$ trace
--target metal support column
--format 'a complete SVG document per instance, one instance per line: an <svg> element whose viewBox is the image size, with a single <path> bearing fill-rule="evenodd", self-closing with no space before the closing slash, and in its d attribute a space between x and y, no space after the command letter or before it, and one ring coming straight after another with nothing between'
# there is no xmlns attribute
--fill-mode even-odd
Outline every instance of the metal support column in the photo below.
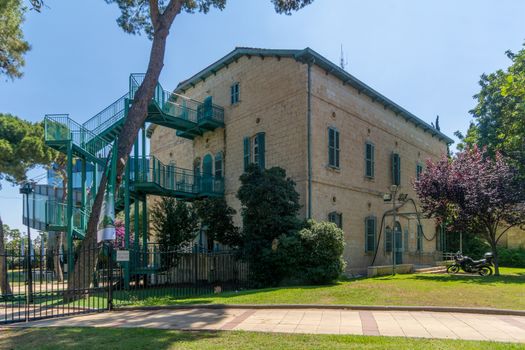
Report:
<svg viewBox="0 0 525 350"><path fill-rule="evenodd" d="M86 220L85 213L87 212L86 205L86 161L84 157L81 161L81 207L82 211L81 216L81 227L85 229L86 227Z"/></svg>
<svg viewBox="0 0 525 350"><path fill-rule="evenodd" d="M125 168L125 189L124 200L125 204L124 208L125 224L125 240L124 244L125 244L124 248L129 251L130 247L130 165L128 161ZM129 286L130 274L129 266L130 268L130 262L123 262L124 272L124 287L126 290Z"/></svg>
<svg viewBox="0 0 525 350"><path fill-rule="evenodd" d="M67 206L66 210L67 230L67 263L68 269L67 267L68 279L71 274L74 268L73 236L73 170L73 163L72 144L73 143L69 142L67 148Z"/></svg>

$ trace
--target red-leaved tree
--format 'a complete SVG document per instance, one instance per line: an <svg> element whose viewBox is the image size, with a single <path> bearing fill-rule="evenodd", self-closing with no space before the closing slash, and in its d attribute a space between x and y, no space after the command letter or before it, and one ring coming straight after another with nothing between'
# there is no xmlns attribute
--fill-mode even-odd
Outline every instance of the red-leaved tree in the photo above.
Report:
<svg viewBox="0 0 525 350"><path fill-rule="evenodd" d="M494 256L495 270L495 275L499 275L498 257L496 248L499 240L510 228L525 224L525 197L524 184L518 180L517 173L508 163L505 158L498 153L492 159L485 150L475 147L463 151L455 155L454 159L449 159L445 156L434 162L429 159L426 169L414 184L415 189L420 199L422 208L427 215L435 217L442 221L447 220L447 229L453 231L467 231L480 236L489 243Z"/></svg>

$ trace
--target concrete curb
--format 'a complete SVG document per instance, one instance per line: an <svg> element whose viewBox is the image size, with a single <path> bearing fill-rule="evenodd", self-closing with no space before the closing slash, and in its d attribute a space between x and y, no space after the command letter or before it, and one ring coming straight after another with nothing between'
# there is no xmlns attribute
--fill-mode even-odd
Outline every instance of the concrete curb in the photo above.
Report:
<svg viewBox="0 0 525 350"><path fill-rule="evenodd" d="M223 304L187 304L183 305L149 306L128 306L112 309L117 312L122 311L144 310L143 311L151 310L196 309L274 309L316 309L339 310L374 311L402 311L425 312L467 313L473 314L498 315L525 316L525 310L512 310L488 308L447 307L431 306L392 306L360 305L331 305L309 304Z"/></svg>

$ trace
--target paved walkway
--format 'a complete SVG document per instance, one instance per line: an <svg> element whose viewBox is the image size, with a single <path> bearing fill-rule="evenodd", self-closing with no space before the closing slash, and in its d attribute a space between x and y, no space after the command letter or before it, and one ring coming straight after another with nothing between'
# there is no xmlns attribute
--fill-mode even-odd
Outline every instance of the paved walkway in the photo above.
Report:
<svg viewBox="0 0 525 350"><path fill-rule="evenodd" d="M229 309L183 309L118 311L83 315L72 317L52 319L12 325L11 327L136 327L167 329L202 330L237 330L271 332L325 334L344 334L373 335L476 340L486 340L525 343L525 316L486 315L458 313L401 311L364 311L342 310L297 309Z"/></svg>

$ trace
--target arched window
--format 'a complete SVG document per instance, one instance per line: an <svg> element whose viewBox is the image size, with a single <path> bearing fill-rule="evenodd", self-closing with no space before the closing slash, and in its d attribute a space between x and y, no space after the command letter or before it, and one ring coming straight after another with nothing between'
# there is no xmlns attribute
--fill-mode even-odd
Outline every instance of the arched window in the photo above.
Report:
<svg viewBox="0 0 525 350"><path fill-rule="evenodd" d="M211 192L213 187L212 183L213 179L213 158L210 154L206 154L203 159L202 170L202 191L205 192Z"/></svg>
<svg viewBox="0 0 525 350"><path fill-rule="evenodd" d="M223 157L222 152L218 152L215 156L215 178L222 178L223 176Z"/></svg>
<svg viewBox="0 0 525 350"><path fill-rule="evenodd" d="M202 164L202 172L203 176L211 176L213 173L213 158L210 154L206 154L203 159Z"/></svg>

